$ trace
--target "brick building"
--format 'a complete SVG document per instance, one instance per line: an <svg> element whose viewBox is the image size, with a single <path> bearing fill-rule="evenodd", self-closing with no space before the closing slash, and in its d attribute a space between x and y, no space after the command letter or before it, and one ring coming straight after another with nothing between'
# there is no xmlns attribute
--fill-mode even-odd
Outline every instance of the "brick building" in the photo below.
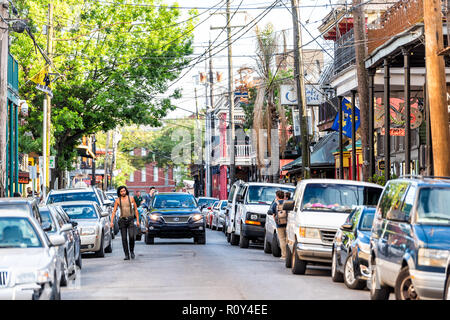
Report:
<svg viewBox="0 0 450 320"><path fill-rule="evenodd" d="M125 182L130 192L141 191L148 192L149 188L153 186L160 192L169 192L173 191L176 187L176 183L174 177L174 172L173 167L158 167L157 163L147 163L145 167L132 173L129 179ZM146 156L146 152L145 148L137 148L131 152L131 156L132 155L140 157Z"/></svg>

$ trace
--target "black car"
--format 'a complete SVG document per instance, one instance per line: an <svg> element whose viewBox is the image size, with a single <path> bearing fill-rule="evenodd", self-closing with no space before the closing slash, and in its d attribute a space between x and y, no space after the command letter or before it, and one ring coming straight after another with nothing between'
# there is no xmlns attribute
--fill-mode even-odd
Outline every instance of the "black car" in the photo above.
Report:
<svg viewBox="0 0 450 320"><path fill-rule="evenodd" d="M368 261L370 253L369 247L370 245L370 235L373 221L376 209L375 207L359 206L352 210L346 221L336 233L333 244L332 265L332 280L335 282L344 282L347 287L351 289L363 289L366 285L367 281L370 276Z"/></svg>
<svg viewBox="0 0 450 320"><path fill-rule="evenodd" d="M206 236L205 231L206 227L204 217L199 210L197 202L191 194L185 193L159 193L153 197L149 209L147 219L147 232L145 235L145 244L154 244L154 237L163 238L194 238L194 243L199 244L206 244Z"/></svg>

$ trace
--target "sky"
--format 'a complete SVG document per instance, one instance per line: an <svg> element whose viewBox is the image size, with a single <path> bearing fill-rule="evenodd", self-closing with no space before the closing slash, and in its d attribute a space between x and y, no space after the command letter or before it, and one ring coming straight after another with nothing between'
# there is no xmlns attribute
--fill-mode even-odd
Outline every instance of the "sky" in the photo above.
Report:
<svg viewBox="0 0 450 320"><path fill-rule="evenodd" d="M210 27L223 27L227 24L225 14L226 0L177 0L183 13L187 14L188 8L196 7L201 15L194 31L194 53L192 58L201 56L207 50L209 39L213 42L213 47L220 45L213 52L213 70L223 72L223 79L218 85L226 90L228 85L228 64L226 42L226 30L221 33L221 30L211 30ZM252 26L257 21L257 25L262 29L267 23L272 23L276 32L286 31L288 50L293 48L293 35L292 31L293 23L292 16L283 3L290 9L291 5L291 0L280 0L274 9L267 11L259 8L267 8L276 1L266 0L232 0L230 4L232 15L240 5L240 11L233 16L231 26ZM300 20L305 27L302 31L302 38L305 48L320 48L319 44L328 50L334 46L332 42L326 41L319 37L318 42L312 39L321 33L317 29L320 25L322 20L331 10L330 2L334 8L339 0L300 0ZM182 78L172 85L171 89L182 88L182 98L173 102L179 108L168 114L167 119L175 119L187 116L195 111L195 101L194 88L197 87L198 95L198 105L200 110L205 107L205 87L201 85L195 85L193 77L206 70L205 61L203 61L181 73ZM255 51L256 45L254 27L234 28L231 33L236 35L232 38L233 66L235 77L237 69L243 66L255 66ZM172 4L176 1L164 0L164 4ZM206 8L212 8L208 13ZM209 14L213 12L222 14ZM216 88L216 92L221 89Z"/></svg>

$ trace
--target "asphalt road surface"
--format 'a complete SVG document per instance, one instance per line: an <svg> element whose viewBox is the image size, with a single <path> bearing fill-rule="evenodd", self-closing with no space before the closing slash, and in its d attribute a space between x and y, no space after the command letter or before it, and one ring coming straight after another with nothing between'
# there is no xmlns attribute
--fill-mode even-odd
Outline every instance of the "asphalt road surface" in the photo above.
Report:
<svg viewBox="0 0 450 320"><path fill-rule="evenodd" d="M207 229L207 245L195 245L192 239L155 239L155 245L146 245L143 240L135 243L136 260L125 261L119 233L113 241L113 253L105 255L105 258L96 258L89 255L83 256L83 267L77 279L66 288L62 288L62 299L108 299L193 300L248 300L259 300L272 299L295 300L304 299L313 300L330 299L353 300L369 300L369 290L350 290L342 283L332 283L330 276L330 267L308 267L306 275L293 275L290 269L285 268L284 261L263 252L261 245L252 245L247 250L228 244L223 233Z"/></svg>

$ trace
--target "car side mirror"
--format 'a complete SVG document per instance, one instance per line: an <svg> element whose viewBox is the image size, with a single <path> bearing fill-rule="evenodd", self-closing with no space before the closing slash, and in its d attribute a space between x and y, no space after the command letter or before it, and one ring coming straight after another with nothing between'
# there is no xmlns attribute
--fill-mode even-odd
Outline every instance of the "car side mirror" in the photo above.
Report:
<svg viewBox="0 0 450 320"><path fill-rule="evenodd" d="M70 223L71 223L73 227L77 227L78 226L78 222L74 221L70 221Z"/></svg>
<svg viewBox="0 0 450 320"><path fill-rule="evenodd" d="M60 246L65 244L65 240L64 236L60 235L51 235L50 237L49 235L50 246Z"/></svg>
<svg viewBox="0 0 450 320"><path fill-rule="evenodd" d="M389 220L401 222L408 222L408 216L402 211L398 209L392 209L394 210L389 210L386 217Z"/></svg>
<svg viewBox="0 0 450 320"><path fill-rule="evenodd" d="M242 195L236 195L236 202L243 202L243 198Z"/></svg>
<svg viewBox="0 0 450 320"><path fill-rule="evenodd" d="M104 203L105 206L113 206L114 205L114 201L109 200L105 200Z"/></svg>
<svg viewBox="0 0 450 320"><path fill-rule="evenodd" d="M345 223L347 224L343 224L340 229L343 231L352 232L353 230L353 225L350 223Z"/></svg>
<svg viewBox="0 0 450 320"><path fill-rule="evenodd" d="M60 232L60 233L67 232L67 231L71 231L73 228L72 224L65 224L61 227Z"/></svg>
<svg viewBox="0 0 450 320"><path fill-rule="evenodd" d="M109 212L107 211L102 211L101 213L101 217L105 217L109 216Z"/></svg>
<svg viewBox="0 0 450 320"><path fill-rule="evenodd" d="M48 232L52 230L52 226L50 222L46 222L42 223L42 228L44 232Z"/></svg>
<svg viewBox="0 0 450 320"><path fill-rule="evenodd" d="M283 210L288 211L292 211L294 208L294 203L295 205L294 201L284 201L283 204Z"/></svg>

